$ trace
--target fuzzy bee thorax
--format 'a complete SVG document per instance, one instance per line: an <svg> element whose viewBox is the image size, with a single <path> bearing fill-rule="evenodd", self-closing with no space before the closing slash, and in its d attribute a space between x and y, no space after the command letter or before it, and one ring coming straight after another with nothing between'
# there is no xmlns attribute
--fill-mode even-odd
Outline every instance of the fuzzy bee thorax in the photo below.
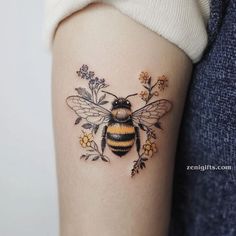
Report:
<svg viewBox="0 0 236 236"><path fill-rule="evenodd" d="M113 117L114 118L120 120L125 120L129 118L131 114L131 110L126 108L114 108L116 109L112 109L111 113Z"/></svg>

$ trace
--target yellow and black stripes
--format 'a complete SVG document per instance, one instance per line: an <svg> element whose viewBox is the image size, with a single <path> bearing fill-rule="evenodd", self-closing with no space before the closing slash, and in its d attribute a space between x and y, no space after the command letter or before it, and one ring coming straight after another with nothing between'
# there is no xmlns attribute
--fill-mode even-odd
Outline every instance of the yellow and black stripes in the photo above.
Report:
<svg viewBox="0 0 236 236"><path fill-rule="evenodd" d="M135 135L135 129L133 125L132 124L122 123L116 123L112 124L109 124L107 130L107 143L109 147L113 153L119 156L123 156L124 155L130 150L134 143Z"/></svg>

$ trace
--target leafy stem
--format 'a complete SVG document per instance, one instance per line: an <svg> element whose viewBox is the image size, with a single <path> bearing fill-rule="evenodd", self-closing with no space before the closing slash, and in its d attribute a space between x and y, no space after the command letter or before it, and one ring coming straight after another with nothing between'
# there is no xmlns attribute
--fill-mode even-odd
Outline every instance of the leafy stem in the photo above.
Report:
<svg viewBox="0 0 236 236"><path fill-rule="evenodd" d="M88 89L81 87L79 87L75 89L79 95L87 100L91 101L98 105L104 105L108 103L105 99L106 96L104 94L100 96L99 96L101 88L107 88L105 87L109 86L103 78L101 79L95 76L95 74L93 71L89 71L89 69L87 65L82 65L78 72L77 70L77 75L82 79L86 80L88 83ZM97 131L99 127L99 125L92 123L86 123L81 126L86 129L90 129L92 133L96 134ZM78 118L75 122L75 124L79 124L82 119Z"/></svg>
<svg viewBox="0 0 236 236"><path fill-rule="evenodd" d="M155 94L154 92L153 94L153 90L157 84L157 81L153 86L151 83L152 81L152 77L150 76L147 83L147 86L145 85L142 86L147 90L148 94L147 99L145 101L146 104L150 101Z"/></svg>
<svg viewBox="0 0 236 236"><path fill-rule="evenodd" d="M131 177L134 177L136 173L137 174L138 174L140 170L141 169L146 168L146 164L144 163L149 159L143 155L145 155L144 151L141 155L140 153L138 159L134 161L134 163L133 167L131 171Z"/></svg>
<svg viewBox="0 0 236 236"><path fill-rule="evenodd" d="M95 161L99 159L103 160L105 162L110 162L109 158L100 152L98 146L95 141L91 141L91 145L89 147L88 151L91 152L96 152L94 153L87 154L81 155L80 159L81 158L82 159L84 158L86 160L90 158L90 157L94 157L92 159L92 161Z"/></svg>
<svg viewBox="0 0 236 236"><path fill-rule="evenodd" d="M144 91L141 91L140 95L141 99L145 101L145 104L148 104L153 97L154 96L159 96L159 95L158 91L154 91L154 89L158 84L158 82L157 82L152 85L152 77L147 74L147 71L146 73L142 72L140 75L140 80L143 85Z"/></svg>

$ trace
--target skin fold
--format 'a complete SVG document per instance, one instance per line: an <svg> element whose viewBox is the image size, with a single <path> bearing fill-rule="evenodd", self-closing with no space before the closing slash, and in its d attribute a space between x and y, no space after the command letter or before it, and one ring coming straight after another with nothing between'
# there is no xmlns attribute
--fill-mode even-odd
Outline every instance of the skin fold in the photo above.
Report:
<svg viewBox="0 0 236 236"><path fill-rule="evenodd" d="M62 21L56 32L53 44L52 91L53 107L53 115L60 210L60 230L61 236L130 236L134 235L143 236L167 236L170 213L172 181L175 151L186 92L191 74L192 64L189 58L178 48L160 36L139 24L110 6L102 4L93 4ZM155 80L158 76L165 75L168 79L168 88L160 93L158 99L167 99L173 103L172 110L160 120L162 129L158 129L156 144L158 150L146 164L146 168L132 178L129 176L134 162L137 158L137 153L134 145L126 155L121 158L117 156L106 146L105 153L109 158L110 162L84 160L79 158L85 150L80 144L80 137L83 130L80 125L74 125L77 116L66 104L66 97L76 94L75 88L80 87L88 88L87 82L79 78L76 73L83 64L87 64L99 77L104 78L109 85L108 91L122 97L142 91L142 85L138 79L141 72L146 70ZM138 95L129 98L134 111L145 105ZM93 139L100 145L102 137L102 129L99 129ZM114 97L107 95L108 104L104 105L109 111ZM140 131L141 147L145 142L145 133ZM122 110L119 115L123 116Z"/></svg>

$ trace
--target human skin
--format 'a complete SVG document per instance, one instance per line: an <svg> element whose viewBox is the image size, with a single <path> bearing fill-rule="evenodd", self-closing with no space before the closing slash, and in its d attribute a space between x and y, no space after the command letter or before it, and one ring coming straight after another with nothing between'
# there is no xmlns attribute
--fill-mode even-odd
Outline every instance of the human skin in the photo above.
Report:
<svg viewBox="0 0 236 236"><path fill-rule="evenodd" d="M170 214L173 167L179 127L187 88L191 73L192 63L183 51L162 37L139 24L110 6L102 4L93 4L67 18L58 26L53 44L52 92L53 106L53 114L60 211L60 236L130 236L134 235L143 236L167 236ZM134 146L126 155L121 158L115 155L106 146L105 153L110 159L109 164L100 160L95 161L80 159L81 154L85 152L79 141L82 131L81 125L74 125L77 115L66 105L66 98L71 95L76 95L75 88L87 86L86 81L79 78L76 72L84 63L100 77L105 78L109 86L106 90L123 97L129 94L140 92L143 88L138 78L141 71L146 71L156 79L159 75L165 75L168 79L169 87L161 93L157 99L168 99L172 104L172 110L160 119L162 129L157 130L158 138L156 142L158 152L146 162L146 167L133 177L129 176L133 163L137 158L137 153ZM137 96L130 98L133 111L144 106L144 102ZM101 140L101 128L95 136L98 145ZM141 131L141 147L145 138L145 133ZM114 98L107 96L108 101L112 102ZM110 105L105 107L109 109Z"/></svg>

